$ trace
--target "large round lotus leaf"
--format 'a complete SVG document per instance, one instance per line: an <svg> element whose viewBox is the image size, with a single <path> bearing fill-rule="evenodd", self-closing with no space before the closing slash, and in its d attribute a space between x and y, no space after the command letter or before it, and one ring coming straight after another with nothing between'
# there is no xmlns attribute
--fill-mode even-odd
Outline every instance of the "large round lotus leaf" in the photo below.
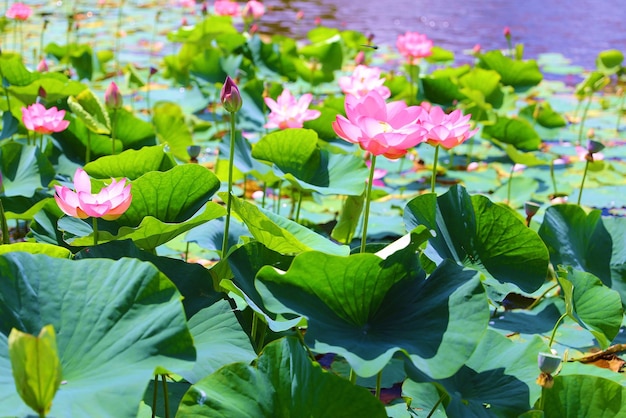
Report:
<svg viewBox="0 0 626 418"><path fill-rule="evenodd" d="M592 273L608 286L611 286L611 270L610 266L612 251L612 237L604 226L599 209L592 211L588 214L577 205L569 205L563 204L552 206L546 209L543 222L538 232L548 248L551 261L555 266L561 264Z"/></svg>
<svg viewBox="0 0 626 418"><path fill-rule="evenodd" d="M527 342L513 341L490 329L484 336L473 355L457 373L448 378L434 381L424 378L423 374L410 365L407 369L410 379L423 384L430 381L437 384L448 395L444 398L445 412L449 418L477 417L516 417L530 408L540 395L542 389L534 382L540 372L537 365L537 353L550 350L538 336ZM408 397L416 397L425 388L417 384L411 385L406 381L402 390Z"/></svg>
<svg viewBox="0 0 626 418"><path fill-rule="evenodd" d="M188 367L195 357L192 338L187 327L178 291L153 265L132 259L109 260L95 259L77 261L23 253L8 253L0 256L0 372L0 411L19 417L25 416L30 412L16 393L8 356L7 337L13 327L35 335L45 324L52 324L57 333L57 347L61 361L63 382L53 401L50 416L72 418L107 416L116 418L135 417L147 384L158 368L175 369Z"/></svg>
<svg viewBox="0 0 626 418"><path fill-rule="evenodd" d="M307 317L308 326L304 341L316 352L339 354L345 358L358 375L365 377L372 376L381 370L396 352L404 352L416 366L432 377L447 377L459 369L474 350L487 325L488 311L484 290L475 274L451 262L445 262L426 280L424 271L417 264L416 247L424 240L419 240L383 259L373 254L356 254L346 257L329 255L317 252L306 252L296 256L287 272L266 265L257 275L256 286L268 309L280 314L291 313Z"/></svg>
<svg viewBox="0 0 626 418"><path fill-rule="evenodd" d="M525 291L532 292L538 289L546 279L549 260L548 251L539 236L525 225L513 212L506 208L492 203L487 197L479 195L470 196L463 187L453 186L449 191L438 197L434 194L427 194L416 197L407 204L404 217L408 229L412 229L418 225L423 225L435 231L436 236L428 240L432 250L425 253L431 258L450 259L466 266L489 274L499 281L513 283Z"/></svg>
<svg viewBox="0 0 626 418"><path fill-rule="evenodd" d="M386 417L383 405L364 388L352 384L347 380L325 371L317 364L313 364L296 338L284 338L268 345L255 364L251 366L246 363L233 363L224 367L192 386L183 399L176 418L218 417L243 418L253 417L258 418L342 418L365 417L371 418Z"/></svg>

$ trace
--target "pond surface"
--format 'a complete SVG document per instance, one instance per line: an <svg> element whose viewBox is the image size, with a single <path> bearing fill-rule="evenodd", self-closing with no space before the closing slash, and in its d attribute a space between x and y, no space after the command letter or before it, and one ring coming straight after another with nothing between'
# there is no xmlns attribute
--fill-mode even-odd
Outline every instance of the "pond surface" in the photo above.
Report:
<svg viewBox="0 0 626 418"><path fill-rule="evenodd" d="M313 19L318 15L326 26L352 29L374 34L376 43L394 45L398 35L407 31L417 31L426 34L437 45L450 50L459 55L479 44L485 49L506 48L506 41L503 35L503 27L510 26L513 43L524 43L526 58L535 58L542 53L552 52L561 53L575 64L590 68L594 67L597 53L607 49L618 49L626 53L626 3L622 0L393 0L389 1L371 0L322 0L304 1L282 0L266 0L265 4L274 9L263 18L262 29L269 28L301 36L308 30ZM305 18L301 24L294 24L295 10L304 10Z"/></svg>

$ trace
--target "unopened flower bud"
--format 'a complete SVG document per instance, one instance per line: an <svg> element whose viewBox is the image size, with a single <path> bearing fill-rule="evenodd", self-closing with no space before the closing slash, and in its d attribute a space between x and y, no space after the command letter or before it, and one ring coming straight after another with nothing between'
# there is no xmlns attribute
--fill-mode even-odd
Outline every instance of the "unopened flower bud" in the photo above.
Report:
<svg viewBox="0 0 626 418"><path fill-rule="evenodd" d="M230 113L235 113L241 109L242 103L242 99L238 88L234 81L228 75L221 90L220 99L225 109Z"/></svg>
<svg viewBox="0 0 626 418"><path fill-rule="evenodd" d="M511 33L510 28L509 26L505 26L503 30L503 35L504 33L505 38L509 39L511 37Z"/></svg>
<svg viewBox="0 0 626 418"><path fill-rule="evenodd" d="M36 68L36 72L37 71L41 73L50 71L47 63L45 60L46 59L41 59Z"/></svg>
<svg viewBox="0 0 626 418"><path fill-rule="evenodd" d="M120 109L123 105L123 98L120 92L118 87L115 82L111 82L107 88L105 92L105 103L108 108L113 109Z"/></svg>

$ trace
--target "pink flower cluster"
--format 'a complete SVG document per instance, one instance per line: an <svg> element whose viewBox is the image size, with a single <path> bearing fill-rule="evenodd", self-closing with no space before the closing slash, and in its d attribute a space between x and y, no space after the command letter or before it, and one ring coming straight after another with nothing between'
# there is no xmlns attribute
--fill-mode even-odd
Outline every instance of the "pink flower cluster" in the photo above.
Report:
<svg viewBox="0 0 626 418"><path fill-rule="evenodd" d="M56 192L54 197L60 209L66 214L70 216L85 219L89 217L102 218L106 220L114 220L118 218L129 208L132 198L131 191L131 184L126 184L127 178L118 182L111 178L111 184L101 189L99 193L95 194L91 194L91 182L87 173L83 169L79 168L75 170L74 181L74 191L65 186L54 185Z"/></svg>
<svg viewBox="0 0 626 418"><path fill-rule="evenodd" d="M312 95L309 93L303 95L297 100L288 89L284 89L282 93L274 100L268 97L264 99L271 112L268 117L268 123L264 126L267 128L277 128L281 129L294 128L302 128L305 121L316 119L320 116L321 112L317 110L309 110L308 108L312 100Z"/></svg>
<svg viewBox="0 0 626 418"><path fill-rule="evenodd" d="M408 106L402 101L386 102L379 92L374 90L361 97L350 95L346 96L345 103L346 117L338 115L333 123L333 128L339 137L349 142L357 144L364 150L376 155L382 155L391 159L396 159L405 155L409 149L421 143L426 142L432 145L450 149L460 144L476 133L478 129L470 130L469 120L471 115L464 116L460 110L456 110L449 114L445 114L441 108L436 106Z"/></svg>

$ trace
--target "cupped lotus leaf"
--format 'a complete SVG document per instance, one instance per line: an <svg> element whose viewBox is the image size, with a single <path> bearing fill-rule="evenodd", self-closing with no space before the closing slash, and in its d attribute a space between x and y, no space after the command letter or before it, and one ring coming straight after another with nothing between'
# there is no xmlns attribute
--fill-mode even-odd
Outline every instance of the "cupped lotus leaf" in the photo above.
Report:
<svg viewBox="0 0 626 418"><path fill-rule="evenodd" d="M348 246L336 244L328 239L295 222L245 201L231 195L233 209L245 224L255 239L274 251L285 254L295 254L312 250L325 252L330 254L347 255L350 251ZM226 193L219 193L220 197L226 199Z"/></svg>
<svg viewBox="0 0 626 418"><path fill-rule="evenodd" d="M586 417L609 418L626 417L626 387L614 381L598 376L582 374L573 374L554 377L554 384L552 388L544 391L543 408L545 418L563 418Z"/></svg>
<svg viewBox="0 0 626 418"><path fill-rule="evenodd" d="M323 370L318 364L312 363L302 345L294 338L283 338L268 345L254 365L243 363L233 363L224 367L192 386L184 397L177 413L176 418L216 417L243 418L251 417L262 418L282 418L305 417L318 418L387 417L382 403L372 396L367 389L352 384L347 380Z"/></svg>
<svg viewBox="0 0 626 418"><path fill-rule="evenodd" d="M594 336L603 350L607 348L619 332L623 317L622 302L619 293L607 287L593 274L576 270L568 266L567 268L561 268L558 272L559 282L564 290L564 295L568 314L584 328L589 330Z"/></svg>
<svg viewBox="0 0 626 418"><path fill-rule="evenodd" d="M515 60L509 57L505 57L500 50L493 50L480 55L478 65L479 67L493 70L500 74L502 84L522 89L531 87L539 84L542 80L543 76L535 60L529 60L525 61L519 60Z"/></svg>
<svg viewBox="0 0 626 418"><path fill-rule="evenodd" d="M11 363L13 375L18 393L25 403L41 416L48 415L55 394L61 384L62 376L61 366L57 350L56 337L53 325L45 325L37 336L22 332L15 328L11 330L8 339L9 356Z"/></svg>
<svg viewBox="0 0 626 418"><path fill-rule="evenodd" d="M15 53L3 53L0 57L0 70L3 78L10 85L21 86L25 86L39 78L39 74L28 70L25 66L23 57L19 54Z"/></svg>
<svg viewBox="0 0 626 418"><path fill-rule="evenodd" d="M262 138L252 149L252 156L257 159L267 161L275 165L276 176L285 178L301 190L314 191L324 194L361 195L365 188L365 180L368 175L368 170L363 160L351 155L342 155L320 148L318 144L318 137L315 131L307 129L297 128L277 131Z"/></svg>
<svg viewBox="0 0 626 418"><path fill-rule="evenodd" d="M0 345L0 410L21 418L29 414L15 390L8 356L7 337L12 327L30 333L37 333L44 325L51 324L57 332L57 346L63 372L63 383L55 396L50 415L68 418L91 416L135 417L147 383L157 368L186 368L195 358L195 352L180 301L181 296L172 283L151 264L131 259L109 260L97 259L76 261L22 253L8 253L0 256Z"/></svg>
<svg viewBox="0 0 626 418"><path fill-rule="evenodd" d="M127 239L131 239L138 247L147 251L155 250L159 246L166 243L179 235L207 222L225 215L226 211L224 207L214 202L208 202L201 213L185 221L172 223L164 222L152 216L145 216L137 227L123 226L114 234L103 229L98 231L98 243ZM59 220L58 227L64 231L64 241L74 246L86 246L93 245L93 231L89 224L76 218L64 217Z"/></svg>
<svg viewBox="0 0 626 418"><path fill-rule="evenodd" d="M193 141L190 128L187 126L182 108L175 103L165 102L161 102L154 106L152 119L156 132L159 143L167 144L170 150L175 157L182 161L189 161L189 156L187 151L187 147L193 145Z"/></svg>
<svg viewBox="0 0 626 418"><path fill-rule="evenodd" d="M378 373L396 353L404 352L417 367L429 375L439 378L446 377L457 371L473 352L487 325L488 311L484 290L474 272L464 270L454 263L446 261L427 279L417 260L416 249L430 233L421 228L416 234L411 234L409 245L383 259L374 254L364 253L341 257L310 251L296 256L287 272L267 265L259 271L255 285L268 309L278 314L294 314L304 316L309 323L304 341L315 351L321 353L335 353L344 357L359 376L368 377Z"/></svg>
<svg viewBox="0 0 626 418"><path fill-rule="evenodd" d="M479 195L470 196L463 187L456 185L439 197L432 193L416 197L406 205L404 219L408 230L422 224L435 231L436 236L430 239L426 254L433 259L448 259L490 275L499 281L513 283L525 291L532 292L538 289L546 279L549 261L549 255L546 247L536 233L530 229L509 209L493 203L487 197Z"/></svg>
<svg viewBox="0 0 626 418"><path fill-rule="evenodd" d="M535 121L540 125L546 128L560 128L566 126L567 122L563 116L552 108L549 102L537 102L539 103L534 103L520 110L520 116L525 116L530 122Z"/></svg>
<svg viewBox="0 0 626 418"><path fill-rule="evenodd" d="M111 132L111 121L104 105L96 95L89 89L85 89L75 96L68 97L67 102L69 107L76 116L81 119L87 128L96 134L109 135Z"/></svg>
<svg viewBox="0 0 626 418"><path fill-rule="evenodd" d="M171 370L182 376L192 384L211 374L221 367L231 363L240 362L249 363L257 357L249 338L242 328L234 313L232 308L227 300L220 300L212 305L197 312L188 322L189 329L193 338L197 353L196 363L191 368Z"/></svg>
<svg viewBox="0 0 626 418"><path fill-rule="evenodd" d="M102 157L85 165L84 170L92 177L100 179L117 178L123 177L130 180L134 180L151 171L166 171L177 165L171 154L165 152L163 145L157 146L144 147L140 150L128 150L116 155Z"/></svg>
<svg viewBox="0 0 626 418"><path fill-rule="evenodd" d="M580 101L581 100L590 95L602 89L610 83L610 78L601 72L597 71L593 71L588 73L586 77L580 83L576 85L576 95Z"/></svg>
<svg viewBox="0 0 626 418"><path fill-rule="evenodd" d="M611 236L605 227L599 210L594 210L586 214L584 210L577 205L567 204L549 206L545 212L542 224L538 232L548 248L552 264L556 266L560 264L570 266L575 269L589 272L596 276L607 286L611 286L611 270L610 265L613 245Z"/></svg>
<svg viewBox="0 0 626 418"><path fill-rule="evenodd" d="M39 147L26 145L11 141L12 142L6 142L0 146L0 171L2 174L3 199L22 196L29 198L35 196L36 192L41 189L46 189L54 177L55 172L52 165L45 155L41 153Z"/></svg>
<svg viewBox="0 0 626 418"><path fill-rule="evenodd" d="M516 118L510 118L502 116L498 116L496 122L491 125L484 126L482 133L485 137L494 139L502 143L513 145L519 150L528 151L538 150L541 143L541 138L531 124L524 119Z"/></svg>
<svg viewBox="0 0 626 418"><path fill-rule="evenodd" d="M131 190L132 202L128 210L117 220L118 224L125 226L137 226L147 216L151 216L163 222L170 223L178 223L186 220L199 211L211 198L220 186L220 181L211 171L200 165L190 164L176 166L166 172L149 172L133 181Z"/></svg>
<svg viewBox="0 0 626 418"><path fill-rule="evenodd" d="M540 371L537 365L537 352L550 351L544 341L538 337L534 337L529 341L512 341L495 331L489 330L481 340L473 355L468 359L465 365L452 376L437 381L427 378L411 364L407 362L407 372L410 379L403 386L404 396L417 397L425 389L423 385L433 383L441 390L446 414L449 418L480 417L515 417L530 409L541 393L541 388L535 382Z"/></svg>
<svg viewBox="0 0 626 418"><path fill-rule="evenodd" d="M621 51L613 49L614 50L609 50L601 51L598 55L596 59L596 63L597 69L605 74L609 75L617 73L622 68L622 64L624 60L624 55Z"/></svg>

